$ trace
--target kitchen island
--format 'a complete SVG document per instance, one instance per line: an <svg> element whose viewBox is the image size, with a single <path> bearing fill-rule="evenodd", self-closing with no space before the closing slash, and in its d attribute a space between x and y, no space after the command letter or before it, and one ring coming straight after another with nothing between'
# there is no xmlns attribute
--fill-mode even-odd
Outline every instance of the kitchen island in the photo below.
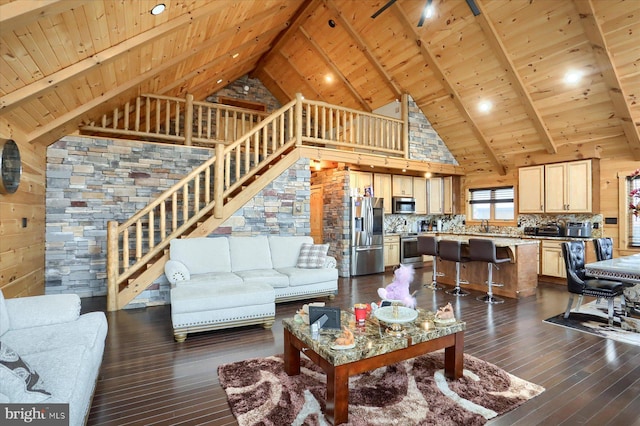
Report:
<svg viewBox="0 0 640 426"><path fill-rule="evenodd" d="M463 255L468 256L468 238L488 238L494 241L498 258L509 257L511 261L500 264L493 272L493 281L497 284L503 284L503 286L493 286L493 293L500 296L511 298L519 298L531 296L536 294L538 278L538 269L539 241L526 239L469 235L445 234L437 234L438 240L454 240L463 242ZM460 282L468 281L468 284L461 284L462 288L486 292L488 288L486 283L488 273L487 262L471 261L460 264ZM455 262L444 260L437 258L437 271L445 275L437 277L437 282L455 287Z"/></svg>

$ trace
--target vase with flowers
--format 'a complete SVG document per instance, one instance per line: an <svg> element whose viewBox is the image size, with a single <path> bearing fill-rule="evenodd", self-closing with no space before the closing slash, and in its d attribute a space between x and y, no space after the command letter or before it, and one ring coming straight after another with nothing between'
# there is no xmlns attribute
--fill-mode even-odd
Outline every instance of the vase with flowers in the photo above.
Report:
<svg viewBox="0 0 640 426"><path fill-rule="evenodd" d="M634 171L628 178L630 183L631 190L629 194L629 210L634 216L636 218L640 217L640 187L635 187L638 185L634 185L633 181L640 179L640 168Z"/></svg>

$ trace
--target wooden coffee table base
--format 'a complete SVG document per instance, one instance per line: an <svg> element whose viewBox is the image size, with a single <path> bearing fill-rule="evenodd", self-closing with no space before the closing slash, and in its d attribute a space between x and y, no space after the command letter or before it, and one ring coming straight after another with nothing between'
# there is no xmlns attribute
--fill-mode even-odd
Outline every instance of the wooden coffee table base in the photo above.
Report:
<svg viewBox="0 0 640 426"><path fill-rule="evenodd" d="M368 371L409 359L440 349L445 349L445 376L453 380L462 377L463 367L464 331L459 332L416 344L384 354L337 366L331 364L307 346L298 338L285 328L284 333L284 367L287 375L296 375L300 373L300 351L325 371L327 378L326 407L326 417L336 425L348 422L348 398L349 394L348 383L349 377Z"/></svg>

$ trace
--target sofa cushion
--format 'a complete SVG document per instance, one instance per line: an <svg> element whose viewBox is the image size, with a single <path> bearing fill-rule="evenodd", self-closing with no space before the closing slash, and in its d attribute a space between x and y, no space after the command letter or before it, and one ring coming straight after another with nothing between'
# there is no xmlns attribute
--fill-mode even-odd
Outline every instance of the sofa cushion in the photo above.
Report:
<svg viewBox="0 0 640 426"><path fill-rule="evenodd" d="M259 269L272 269L273 267L271 260L271 255L267 236L241 237L230 236L229 242L232 272L236 273L240 271Z"/></svg>
<svg viewBox="0 0 640 426"><path fill-rule="evenodd" d="M296 286L301 286L334 280L334 281L338 279L338 273L337 269L333 268L306 269L294 267L288 268L279 268L278 272L287 275L289 279L289 286L293 287Z"/></svg>
<svg viewBox="0 0 640 426"><path fill-rule="evenodd" d="M212 272L203 274L191 275L191 279L188 281L181 281L176 283L175 286L188 285L195 283L200 283L207 284L215 286L234 285L238 285L242 284L242 279L237 275L231 272Z"/></svg>
<svg viewBox="0 0 640 426"><path fill-rule="evenodd" d="M309 236L281 236L271 235L268 237L270 248L273 268L279 268L292 267L296 266L302 244L305 243L313 244L313 238Z"/></svg>
<svg viewBox="0 0 640 426"><path fill-rule="evenodd" d="M175 260L168 260L165 264L164 270L167 278L170 283L175 285L179 281L186 281L190 280L191 276L189 271L187 267L182 262Z"/></svg>
<svg viewBox="0 0 640 426"><path fill-rule="evenodd" d="M170 259L179 261L185 265L191 274L200 274L210 272L231 272L231 263L229 255L229 244L227 238L221 237L216 238L198 238L176 239L170 241Z"/></svg>
<svg viewBox="0 0 640 426"><path fill-rule="evenodd" d="M296 266L299 268L323 268L329 247L329 244L318 244L302 243Z"/></svg>
<svg viewBox="0 0 640 426"><path fill-rule="evenodd" d="M263 283L246 283L241 286L232 285L226 286L213 286L202 283L180 286L171 289L171 309L173 314L205 311L255 305L259 305L275 301L275 294L272 287Z"/></svg>
<svg viewBox="0 0 640 426"><path fill-rule="evenodd" d="M1 339L24 357L29 354L44 352L74 345L82 345L97 353L102 348L107 332L107 323L105 314L101 312L92 312L81 315L76 321L8 331Z"/></svg>
<svg viewBox="0 0 640 426"><path fill-rule="evenodd" d="M6 394L12 402L31 403L36 403L44 401L50 398L51 393L47 391L42 379L36 371L26 362L20 356L20 355L6 344L0 341L0 393Z"/></svg>
<svg viewBox="0 0 640 426"><path fill-rule="evenodd" d="M289 278L285 275L278 272L272 269L253 269L255 270L241 271L236 273L242 278L245 284L250 283L265 283L275 288L280 288L289 286Z"/></svg>

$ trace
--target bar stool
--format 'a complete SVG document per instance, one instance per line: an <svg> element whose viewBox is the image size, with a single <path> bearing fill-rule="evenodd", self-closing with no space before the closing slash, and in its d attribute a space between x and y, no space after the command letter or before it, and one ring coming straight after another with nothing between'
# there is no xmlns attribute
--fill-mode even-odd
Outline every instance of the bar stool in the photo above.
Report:
<svg viewBox="0 0 640 426"><path fill-rule="evenodd" d="M460 281L460 263L465 263L471 260L469 257L462 255L462 244L460 241L448 240L441 240L438 245L439 257L444 260L456 262L456 270L455 289L444 291L448 294L451 294L457 296L465 296L469 294L469 292L460 288L460 284L468 284L466 280Z"/></svg>
<svg viewBox="0 0 640 426"><path fill-rule="evenodd" d="M437 285L437 276L443 276L444 274L437 272L436 261L437 256L438 258L438 242L436 237L430 236L418 236L417 241L418 239L417 246L418 252L422 255L428 255L433 256L433 275L432 282L430 288L435 291L443 289L443 287ZM424 285L427 286L426 282Z"/></svg>
<svg viewBox="0 0 640 426"><path fill-rule="evenodd" d="M497 258L497 251L494 241L489 239L479 239L469 238L469 253L472 260L477 261L487 262L488 266L488 277L487 281L488 289L486 296L476 297L477 300L492 304L504 303L503 299L493 296L492 287L495 286L502 286L505 284L497 284L492 281L492 276L493 268L499 269L497 264L509 262L511 258Z"/></svg>

